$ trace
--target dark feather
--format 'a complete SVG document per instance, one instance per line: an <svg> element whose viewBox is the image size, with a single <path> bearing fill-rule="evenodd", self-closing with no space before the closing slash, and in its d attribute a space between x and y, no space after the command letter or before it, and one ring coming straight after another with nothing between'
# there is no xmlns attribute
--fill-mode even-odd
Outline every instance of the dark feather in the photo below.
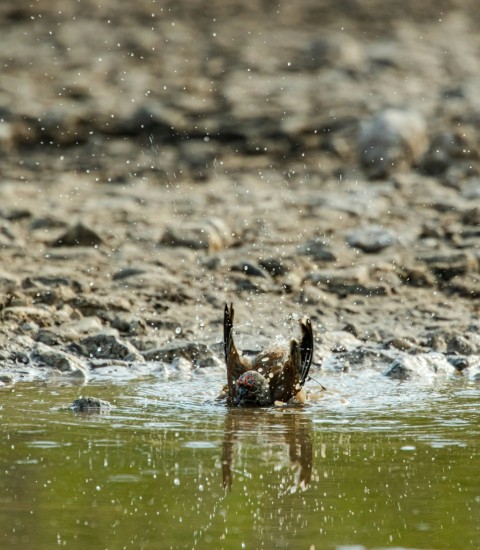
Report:
<svg viewBox="0 0 480 550"><path fill-rule="evenodd" d="M312 361L313 355L313 348L314 344L312 324L309 318L300 321L300 324L302 332L302 336L300 344L301 355L300 372L300 386L303 386L308 376Z"/></svg>

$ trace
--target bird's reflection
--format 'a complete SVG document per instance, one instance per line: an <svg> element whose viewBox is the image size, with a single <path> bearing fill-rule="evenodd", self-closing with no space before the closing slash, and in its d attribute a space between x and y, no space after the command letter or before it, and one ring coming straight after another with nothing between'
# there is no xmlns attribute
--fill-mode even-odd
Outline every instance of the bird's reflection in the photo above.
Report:
<svg viewBox="0 0 480 550"><path fill-rule="evenodd" d="M253 461L269 452L275 458L274 467L278 466L277 462L283 460L273 453L274 448L282 445L286 448L282 453L288 457L291 467L296 470L295 481L288 489L291 493L298 489L305 490L309 485L312 474L313 449L311 437L311 422L301 411L292 409L275 410L238 408L227 411L222 452L222 465L223 483L226 490L231 490L233 483L235 456L244 441L251 441L252 436L256 438L258 453L258 457L251 454L249 460Z"/></svg>

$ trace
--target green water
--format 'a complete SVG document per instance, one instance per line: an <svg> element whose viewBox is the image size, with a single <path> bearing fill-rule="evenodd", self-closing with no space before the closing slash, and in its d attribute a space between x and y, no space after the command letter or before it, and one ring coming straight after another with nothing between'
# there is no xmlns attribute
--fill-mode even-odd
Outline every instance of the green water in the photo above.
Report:
<svg viewBox="0 0 480 550"><path fill-rule="evenodd" d="M0 449L0 548L42 549L61 548L77 549L250 548L339 549L356 548L480 549L480 387L461 383L447 383L438 387L420 387L383 381L334 379L329 384L338 387L338 394L302 409L272 410L232 410L204 401L213 395L215 379L194 378L188 381L166 382L150 379L119 385L94 385L82 389L66 386L20 386L0 389L1 444ZM99 416L82 416L61 408L83 393L109 399L115 406L110 414Z"/></svg>

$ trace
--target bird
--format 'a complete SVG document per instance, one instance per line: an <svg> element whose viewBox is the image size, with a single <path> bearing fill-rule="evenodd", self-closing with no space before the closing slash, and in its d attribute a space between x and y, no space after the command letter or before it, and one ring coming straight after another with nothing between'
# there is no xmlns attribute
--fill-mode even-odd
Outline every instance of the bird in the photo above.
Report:
<svg viewBox="0 0 480 550"><path fill-rule="evenodd" d="M309 318L300 319L301 335L300 341L292 337L289 345L272 345L261 351L251 360L239 353L234 342L233 335L234 309L232 304L225 304L224 315L224 349L227 374L227 385L224 391L228 405L239 407L263 407L279 404L286 404L296 401L304 404L306 397L303 387L307 379L312 361L314 344L312 324Z"/></svg>

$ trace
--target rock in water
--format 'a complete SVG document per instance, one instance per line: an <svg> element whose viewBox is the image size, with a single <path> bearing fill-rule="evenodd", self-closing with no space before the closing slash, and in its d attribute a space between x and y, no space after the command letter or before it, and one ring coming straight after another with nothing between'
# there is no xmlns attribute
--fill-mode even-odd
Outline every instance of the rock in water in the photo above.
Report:
<svg viewBox="0 0 480 550"><path fill-rule="evenodd" d="M76 412L83 412L96 413L109 412L111 409L111 404L107 401L94 397L80 397L73 402L70 408Z"/></svg>

